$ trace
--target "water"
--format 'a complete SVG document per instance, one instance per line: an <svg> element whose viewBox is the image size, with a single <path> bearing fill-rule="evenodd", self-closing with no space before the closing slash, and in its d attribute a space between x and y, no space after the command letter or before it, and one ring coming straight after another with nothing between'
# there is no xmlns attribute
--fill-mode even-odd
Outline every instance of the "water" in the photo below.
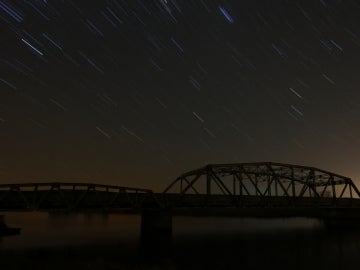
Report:
<svg viewBox="0 0 360 270"><path fill-rule="evenodd" d="M205 218L173 217L173 242L171 256L157 258L149 262L139 257L140 215L99 215L95 214L61 215L50 215L46 213L9 213L4 217L9 226L23 228L20 236L5 237L0 245L0 261L9 269L51 269L80 269L160 269L226 269L230 268L247 269L256 269L273 267L284 269L352 269L356 268L360 254L360 232L345 230L326 230L318 220L304 218L268 220L261 219L217 218ZM155 252L157 248L154 242Z"/></svg>
<svg viewBox="0 0 360 270"><path fill-rule="evenodd" d="M75 246L91 244L97 244L114 243L124 241L134 241L138 236L140 229L140 215L112 215L90 214L53 214L34 212L36 213L6 213L5 218L6 224L10 227L18 227L22 228L20 236L4 237L1 246L2 249L13 249L36 248L67 246Z"/></svg>

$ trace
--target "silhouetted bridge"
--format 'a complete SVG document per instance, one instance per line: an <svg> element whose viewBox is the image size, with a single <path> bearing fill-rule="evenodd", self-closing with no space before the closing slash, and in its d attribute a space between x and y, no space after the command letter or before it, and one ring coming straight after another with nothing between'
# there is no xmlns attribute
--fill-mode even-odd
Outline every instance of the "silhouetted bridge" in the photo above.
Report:
<svg viewBox="0 0 360 270"><path fill-rule="evenodd" d="M192 215L196 216L209 215L253 217L312 217L339 224L356 223L360 218L360 192L351 179L334 173L312 167L266 162L259 163L221 164L208 165L202 168L182 174L161 193L156 193L150 190L144 189L96 184L74 183L48 183L0 184L0 211L12 211L85 212L113 212L142 213L142 230L151 233L158 229L171 231L171 215Z"/></svg>
<svg viewBox="0 0 360 270"><path fill-rule="evenodd" d="M222 164L210 165L182 174L161 193L155 193L151 190L147 189L88 183L62 183L56 182L46 183L0 184L0 211L111 211L129 210L134 211L146 208L162 208L175 210L183 208L199 208L203 210L207 208L289 208L360 208L360 192L350 178L316 168L294 165L265 162L263 163Z"/></svg>

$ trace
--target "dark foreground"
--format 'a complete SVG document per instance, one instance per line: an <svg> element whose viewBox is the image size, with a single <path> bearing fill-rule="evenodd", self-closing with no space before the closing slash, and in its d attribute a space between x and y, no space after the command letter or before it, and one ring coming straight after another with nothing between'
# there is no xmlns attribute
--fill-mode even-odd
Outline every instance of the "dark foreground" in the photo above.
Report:
<svg viewBox="0 0 360 270"><path fill-rule="evenodd" d="M270 269L357 269L360 256L360 231L354 231L326 230L317 228L304 230L281 231L281 230L231 234L223 234L179 235L174 237L171 249L157 246L155 242L153 248L144 254L136 241L123 241L115 243L89 244L85 245L45 248L6 250L0 252L1 269Z"/></svg>

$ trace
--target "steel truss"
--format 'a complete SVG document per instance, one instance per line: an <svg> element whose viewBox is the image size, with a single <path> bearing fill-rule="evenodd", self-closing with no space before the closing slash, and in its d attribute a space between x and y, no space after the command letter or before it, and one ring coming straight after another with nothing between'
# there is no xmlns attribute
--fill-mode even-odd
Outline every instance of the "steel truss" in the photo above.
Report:
<svg viewBox="0 0 360 270"><path fill-rule="evenodd" d="M149 195L153 194L151 190L145 189L107 185L83 183L65 183L54 182L50 183L37 183L15 184L0 184L0 210L17 210L46 211L52 210L73 211L87 209L100 209L104 210L112 208L140 208L142 203Z"/></svg>
<svg viewBox="0 0 360 270"><path fill-rule="evenodd" d="M280 196L287 197L296 197L341 198L360 198L360 192L351 179L334 173L312 167L269 162L259 162L257 163L221 164L216 164L208 165L202 168L184 173L176 179L165 189L163 193L193 194L210 195L220 194L225 195L244 195L264 197Z"/></svg>

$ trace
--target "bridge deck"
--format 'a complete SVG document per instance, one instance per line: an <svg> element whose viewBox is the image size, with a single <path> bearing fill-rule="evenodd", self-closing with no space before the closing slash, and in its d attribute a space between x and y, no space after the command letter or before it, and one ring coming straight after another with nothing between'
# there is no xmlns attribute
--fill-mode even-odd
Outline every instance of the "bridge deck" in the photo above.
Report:
<svg viewBox="0 0 360 270"><path fill-rule="evenodd" d="M34 191L28 190L16 191L18 190L4 191L0 191L0 211L66 211L113 212L126 211L130 213L138 212L145 208L161 208L172 209L174 215L229 215L235 216L242 215L265 216L269 215L280 216L311 216L322 215L321 209L336 209L337 212L360 212L360 199L340 198L339 199L311 197L293 198L290 199L282 196L272 196L266 197L239 195L234 196L222 195L199 195L189 194L185 195L175 194L151 193L132 193L95 190L40 190ZM307 212L307 215L300 213Z"/></svg>

